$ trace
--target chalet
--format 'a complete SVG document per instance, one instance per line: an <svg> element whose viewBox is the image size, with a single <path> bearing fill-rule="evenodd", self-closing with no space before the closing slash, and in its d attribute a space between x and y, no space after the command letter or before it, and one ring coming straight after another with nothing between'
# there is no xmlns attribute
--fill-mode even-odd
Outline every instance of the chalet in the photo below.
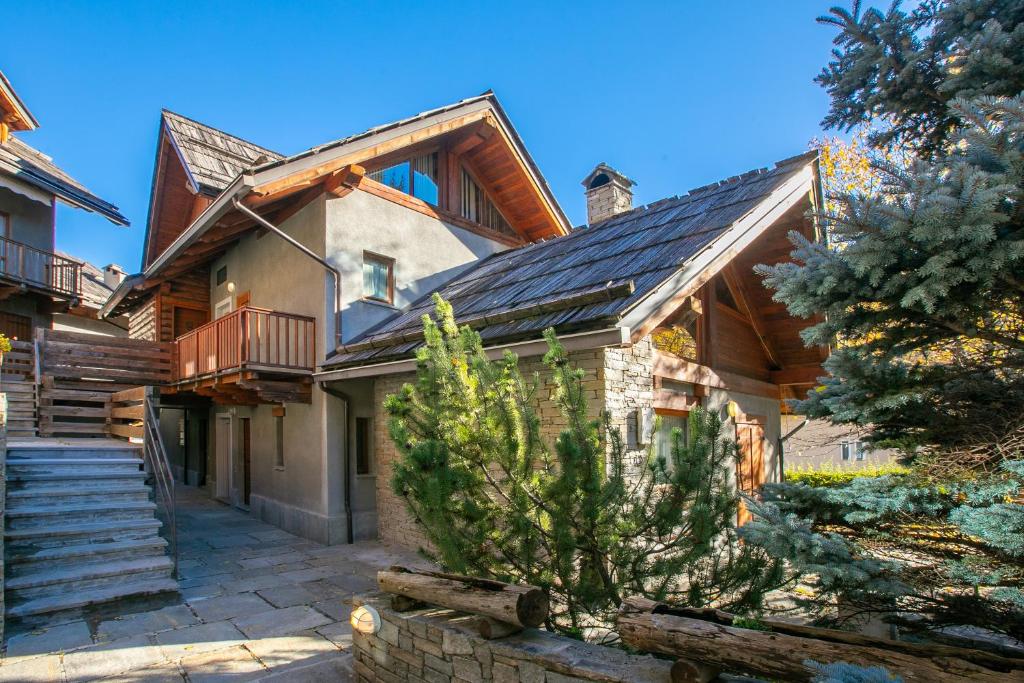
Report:
<svg viewBox="0 0 1024 683"><path fill-rule="evenodd" d="M25 143L19 135L37 129L38 123L15 92L6 77L0 72L0 332L13 339L29 341L35 328L52 328L52 316L76 308L81 302L81 262L55 251L56 207L58 202L96 213L119 225L127 225L128 221L115 206L95 196L56 165L52 158Z"/></svg>
<svg viewBox="0 0 1024 683"><path fill-rule="evenodd" d="M437 290L452 302L459 320L478 328L493 353L512 348L531 368L539 363L542 330L553 325L587 375L595 400L624 431L638 464L649 443L665 437L652 429L658 414L667 430L699 403L728 414L745 454L739 480L747 490L776 475L781 399L809 385L819 371L823 350L803 347L796 324L762 286L752 266L789 258L788 230L815 236L815 225L806 216L818 195L816 158L806 155L643 207L632 208L632 181L605 164L585 178L589 225L573 230L497 99L490 92L287 156L171 112L162 112L142 272L124 279L101 313L128 317L130 337L171 345L172 376L160 389L161 427L177 478L207 487L211 495L300 535L328 544L375 537L415 546L420 537L389 489L389 467L395 453L387 438L381 400L411 376L421 317Z"/></svg>

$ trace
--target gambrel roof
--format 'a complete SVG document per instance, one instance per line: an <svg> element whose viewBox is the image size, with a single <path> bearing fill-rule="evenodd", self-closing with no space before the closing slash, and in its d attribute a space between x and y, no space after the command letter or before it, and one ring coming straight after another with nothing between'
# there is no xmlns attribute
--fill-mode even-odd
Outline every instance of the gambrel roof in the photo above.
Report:
<svg viewBox="0 0 1024 683"><path fill-rule="evenodd" d="M561 334L635 324L646 315L651 315L676 292L680 283L700 276L712 257L735 253L773 222L778 215L804 199L814 180L816 153L812 152L778 162L773 169L759 169L627 212L588 228L578 228L567 236L495 254L467 270L439 290L439 294L452 304L457 320L476 328L486 345L539 337L545 328L554 327ZM422 316L432 312L433 304L429 294L404 312L361 335L325 364L325 370L380 363L408 357L422 344Z"/></svg>
<svg viewBox="0 0 1024 683"><path fill-rule="evenodd" d="M163 124L196 190L215 196L225 189L240 173L258 164L284 159L283 155L165 109L161 111Z"/></svg>

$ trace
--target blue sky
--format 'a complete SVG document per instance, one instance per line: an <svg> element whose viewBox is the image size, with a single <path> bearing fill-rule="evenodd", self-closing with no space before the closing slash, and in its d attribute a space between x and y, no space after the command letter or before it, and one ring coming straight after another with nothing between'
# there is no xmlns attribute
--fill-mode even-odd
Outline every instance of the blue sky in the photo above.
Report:
<svg viewBox="0 0 1024 683"><path fill-rule="evenodd" d="M833 2L794 0L783 2L454 3L294 2L37 2L7 6L0 66L42 126L24 137L100 196L120 206L133 225L119 228L93 214L62 207L58 216L58 247L101 266L114 260L133 273L140 265L160 108L165 107L286 154L493 88L572 221L579 225L586 215L580 180L601 160L637 180L636 203L650 202L802 152L816 134L829 101L812 80L830 55L832 31L813 22Z"/></svg>

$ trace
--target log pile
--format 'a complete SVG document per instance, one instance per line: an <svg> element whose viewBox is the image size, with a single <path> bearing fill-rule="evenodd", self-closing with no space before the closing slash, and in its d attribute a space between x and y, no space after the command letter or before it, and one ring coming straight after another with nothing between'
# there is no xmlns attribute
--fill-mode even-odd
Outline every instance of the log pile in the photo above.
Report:
<svg viewBox="0 0 1024 683"><path fill-rule="evenodd" d="M942 645L920 644L889 640L841 631L804 626L769 620L762 622L767 631L733 627L734 615L711 609L675 609L641 598L631 598L624 602L617 620L618 631L624 643L637 650L674 657L679 660L672 670L673 680L691 682L712 680L719 671L791 681L810 681L817 673L806 662L832 663L843 662L865 666L882 666L910 683L920 681L956 680L995 682L1024 681L1024 659L1009 658L981 651Z"/></svg>
<svg viewBox="0 0 1024 683"><path fill-rule="evenodd" d="M392 606L397 612L424 607L429 604L477 615L476 627L481 636L487 639L501 638L526 628L534 628L541 625L548 617L549 604L547 596L540 588L454 574L410 569L404 567L394 566L377 574L379 590L392 594Z"/></svg>

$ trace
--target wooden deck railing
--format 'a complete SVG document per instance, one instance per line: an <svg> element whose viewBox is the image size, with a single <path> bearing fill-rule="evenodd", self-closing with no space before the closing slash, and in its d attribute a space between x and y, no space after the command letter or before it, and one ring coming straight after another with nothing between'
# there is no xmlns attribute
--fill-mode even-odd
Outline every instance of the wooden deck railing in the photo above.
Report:
<svg viewBox="0 0 1024 683"><path fill-rule="evenodd" d="M48 251L43 250L6 238L0 237L0 275L4 276L67 296L80 296L80 274L81 264Z"/></svg>
<svg viewBox="0 0 1024 683"><path fill-rule="evenodd" d="M312 371L315 367L316 355L315 336L315 318L246 306L196 329L176 340L177 353L176 380L181 381L237 369L249 368Z"/></svg>

